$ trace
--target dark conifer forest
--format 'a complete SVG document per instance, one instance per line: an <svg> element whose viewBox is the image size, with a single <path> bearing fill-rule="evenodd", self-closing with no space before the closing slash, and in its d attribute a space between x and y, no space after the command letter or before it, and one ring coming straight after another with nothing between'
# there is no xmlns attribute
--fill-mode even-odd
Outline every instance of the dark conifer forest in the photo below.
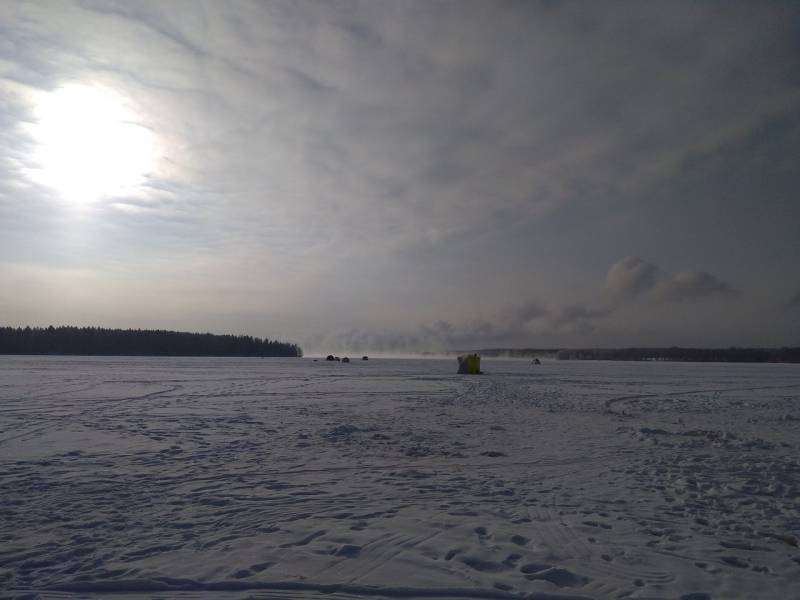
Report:
<svg viewBox="0 0 800 600"><path fill-rule="evenodd" d="M50 326L45 328L35 327L16 328L0 326L0 354L30 354L154 356L302 357L300 346L290 343L242 335L218 335L207 333L192 333L162 330L120 329L109 329L96 327Z"/></svg>

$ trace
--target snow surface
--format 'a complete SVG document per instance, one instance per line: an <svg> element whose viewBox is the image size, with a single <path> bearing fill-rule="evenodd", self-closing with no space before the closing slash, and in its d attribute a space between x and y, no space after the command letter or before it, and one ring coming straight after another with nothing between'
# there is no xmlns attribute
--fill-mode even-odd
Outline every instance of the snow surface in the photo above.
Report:
<svg viewBox="0 0 800 600"><path fill-rule="evenodd" d="M360 360L347 364L297 359L0 357L0 596L36 592L43 598L105 597L324 598L404 597L493 598L800 598L800 366L550 361L535 367L524 361L483 360L483 376L458 376L456 360Z"/></svg>

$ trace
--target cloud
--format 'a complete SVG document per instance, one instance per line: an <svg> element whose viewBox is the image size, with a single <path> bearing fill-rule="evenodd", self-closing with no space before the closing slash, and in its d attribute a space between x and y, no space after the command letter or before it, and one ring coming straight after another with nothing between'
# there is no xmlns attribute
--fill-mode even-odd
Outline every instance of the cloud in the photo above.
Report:
<svg viewBox="0 0 800 600"><path fill-rule="evenodd" d="M650 262L632 255L614 264L605 278L608 307L595 290L570 287L598 276L587 250L605 266L618 257L619 240L648 235L659 193L712 156L724 164L727 151L750 143L774 124L790 141L800 102L795 74L800 64L794 32L798 9L789 3L737 3L724 12L714 3L642 4L622 8L544 3L428 2L135 2L92 0L57 3L13 0L0 6L0 270L15 261L47 266L66 262L91 270L99 282L116 271L128 272L129 282L158 294L155 277L168 261L187 265L174 278L206 298L215 296L221 263L227 292L217 303L216 322L243 326L259 302L264 326L283 327L300 338L322 327L389 348L504 340L526 343L548 332L588 331L639 307L657 306L657 290L667 299L723 296L726 284L697 275L670 276L654 263L695 265L709 224L736 212L709 210L707 198L724 197L710 179L697 206L708 222L694 221L689 245L677 239ZM72 211L54 193L28 181L33 142L26 131L36 98L67 82L107 86L132 101L145 126L159 137L163 160L139 193ZM252 283L282 289L281 296L249 294ZM190 307L187 311L201 329L209 316ZM137 310L122 298L117 309L122 316ZM747 261L739 262L735 277L747 281ZM752 167L741 171L754 181L764 180ZM792 156L783 148L759 159ZM592 236L581 235L580 224L592 222ZM607 222L625 222L626 231L615 231ZM690 201L663 210L681 212Z"/></svg>
<svg viewBox="0 0 800 600"><path fill-rule="evenodd" d="M612 314L615 310L615 306L590 307L578 302L572 302L547 306L536 300L528 300L509 310L503 312L488 320L493 324L492 331L500 337L505 339L522 338L540 335L562 334L572 332L589 332L594 330L596 322Z"/></svg>
<svg viewBox="0 0 800 600"><path fill-rule="evenodd" d="M606 278L606 286L615 300L630 300L652 290L662 273L658 267L638 257L632 256L620 260L611 267Z"/></svg>
<svg viewBox="0 0 800 600"><path fill-rule="evenodd" d="M600 319L612 313L615 309L611 307L603 308L589 308L583 305L577 304L572 304L558 308L551 312L549 316L551 322L555 325L560 328L570 327L578 325L585 329L588 324L596 319Z"/></svg>
<svg viewBox="0 0 800 600"><path fill-rule="evenodd" d="M618 306L622 303L641 297L664 302L669 302L699 299L711 296L722 296L733 297L739 295L738 290L708 272L688 269L672 275L656 265L634 256L630 256L620 260L611 267L606 277L606 288Z"/></svg>
<svg viewBox="0 0 800 600"><path fill-rule="evenodd" d="M512 309L512 320L520 324L524 324L547 315L549 311L541 305L538 300L530 300L529 301L518 306Z"/></svg>
<svg viewBox="0 0 800 600"><path fill-rule="evenodd" d="M754 31L784 31L785 15L779 10L757 10L740 6L728 16L706 6L639 7L630 11L509 3L501 12L480 2L448 3L355 3L346 10L322 3L139 3L88 1L53 8L47 4L25 3L8 32L12 73L36 72L43 90L64 78L99 78L137 99L164 140L170 172L160 174L178 183L197 183L204 210L215 193L224 193L230 211L208 215L218 219L216 235L257 246L263 197L271 198L270 221L291 234L284 244L351 247L354 229L374 247L390 253L428 243L432 250L448 243L451 231L473 233L536 220L581 196L637 189L671 174L690 157L711 151L751 132L763 122L796 108L797 96L784 74L792 65L776 59L786 42L777 34L770 45L761 45ZM759 63L759 69L740 70L742 56ZM657 35L644 41L641 32L658 22ZM323 223L312 216L332 208Z"/></svg>
<svg viewBox="0 0 800 600"><path fill-rule="evenodd" d="M733 297L738 296L739 292L729 285L711 274L703 271L694 271L689 270L679 272L673 277L658 284L654 292L656 297L665 301L678 301L699 299L711 296Z"/></svg>
<svg viewBox="0 0 800 600"><path fill-rule="evenodd" d="M789 299L789 303L788 303L790 307L800 307L800 291L798 291L798 292L792 295Z"/></svg>

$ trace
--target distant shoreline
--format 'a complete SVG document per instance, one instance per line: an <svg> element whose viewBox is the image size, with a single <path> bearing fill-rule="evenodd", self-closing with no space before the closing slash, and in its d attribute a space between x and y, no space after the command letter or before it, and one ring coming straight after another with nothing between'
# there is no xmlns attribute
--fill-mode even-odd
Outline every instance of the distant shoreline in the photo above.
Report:
<svg viewBox="0 0 800 600"><path fill-rule="evenodd" d="M0 327L0 355L40 356L169 357L303 357L303 351L298 344L243 335L226 335L143 329L115 329L98 327L50 326L46 327ZM468 353L476 352L485 358L580 360L634 361L643 362L800 363L800 346L770 348L748 347L702 348L672 346L668 347L581 348L487 348L475 350L447 350L440 353L423 352L416 356L423 358L449 358Z"/></svg>
<svg viewBox="0 0 800 600"><path fill-rule="evenodd" d="M727 348L659 347L645 348L631 347L627 348L606 348L516 349L490 348L476 351L484 357L533 358L537 357L561 360L601 360L657 362L721 362L744 363L800 363L800 347L758 348L731 347Z"/></svg>

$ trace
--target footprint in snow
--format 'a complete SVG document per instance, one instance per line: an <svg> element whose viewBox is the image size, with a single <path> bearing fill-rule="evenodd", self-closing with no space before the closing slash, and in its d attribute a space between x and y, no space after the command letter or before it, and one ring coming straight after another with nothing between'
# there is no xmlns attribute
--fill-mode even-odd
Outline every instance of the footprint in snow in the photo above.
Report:
<svg viewBox="0 0 800 600"><path fill-rule="evenodd" d="M255 573L249 569L242 569L237 571L233 574L233 578L237 579L241 579L246 578L251 576Z"/></svg>
<svg viewBox="0 0 800 600"><path fill-rule="evenodd" d="M483 572L498 572L505 571L508 567L503 564L491 561L484 560L477 557L468 556L461 559L462 562L469 567L475 570Z"/></svg>
<svg viewBox="0 0 800 600"><path fill-rule="evenodd" d="M739 568L745 568L749 567L749 563L735 556L724 556L720 558L723 562L731 566Z"/></svg>
<svg viewBox="0 0 800 600"><path fill-rule="evenodd" d="M525 574L530 574L535 573L546 570L552 568L552 565L548 564L532 563L528 563L520 567L520 571Z"/></svg>
<svg viewBox="0 0 800 600"><path fill-rule="evenodd" d="M361 551L362 547L357 545L347 544L341 546L336 553L336 555L348 558L354 558L358 557Z"/></svg>
<svg viewBox="0 0 800 600"><path fill-rule="evenodd" d="M561 587L582 587L589 582L589 578L575 574L567 569L554 567L525 576L530 580L542 580L547 581Z"/></svg>
<svg viewBox="0 0 800 600"><path fill-rule="evenodd" d="M527 538L521 535L513 535L511 538L511 542L515 544L520 546L524 546L528 544L530 542L529 538Z"/></svg>
<svg viewBox="0 0 800 600"><path fill-rule="evenodd" d="M519 554L513 553L507 556L503 561L503 564L511 568L516 567L517 562L523 557Z"/></svg>
<svg viewBox="0 0 800 600"><path fill-rule="evenodd" d="M445 558L446 561L449 561L459 553L461 552L461 549L451 549L446 553Z"/></svg>

